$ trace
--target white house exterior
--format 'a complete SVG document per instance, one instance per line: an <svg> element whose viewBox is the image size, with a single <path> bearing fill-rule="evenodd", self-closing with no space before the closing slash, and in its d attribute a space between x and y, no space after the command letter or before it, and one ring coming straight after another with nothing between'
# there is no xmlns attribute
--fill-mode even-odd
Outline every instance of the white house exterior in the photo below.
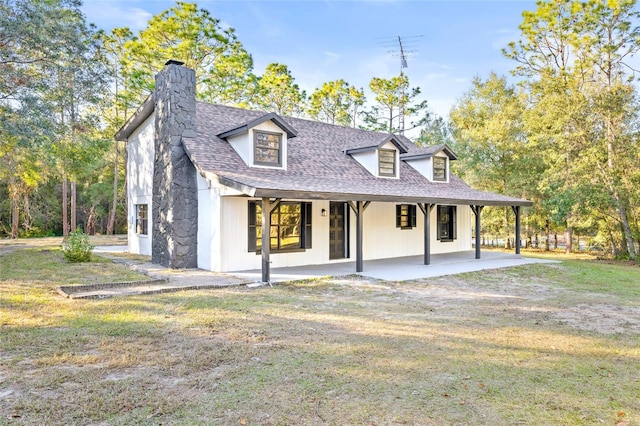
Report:
<svg viewBox="0 0 640 426"><path fill-rule="evenodd" d="M403 136L373 132L254 111L196 102L194 72L171 60L157 78L156 93L146 101L115 136L127 141L128 239L130 252L151 255L154 261L173 267L194 267L223 272L263 268L263 281L269 281L269 268L356 261L356 270L362 271L362 260L422 255L428 265L430 253L471 251L473 219L478 230L482 207L488 205L511 205L519 220L519 207L532 204L525 200L473 190L449 171L455 155L445 144L421 149ZM262 239L270 239L268 247L262 248ZM269 208L271 215L262 215Z"/></svg>

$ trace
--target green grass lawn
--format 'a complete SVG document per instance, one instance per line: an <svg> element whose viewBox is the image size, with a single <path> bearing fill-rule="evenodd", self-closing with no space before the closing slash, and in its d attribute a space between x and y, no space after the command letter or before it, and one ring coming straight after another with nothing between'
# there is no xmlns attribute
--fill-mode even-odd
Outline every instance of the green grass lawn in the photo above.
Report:
<svg viewBox="0 0 640 426"><path fill-rule="evenodd" d="M561 264L528 266L400 283L345 277L250 289L240 287L100 300L68 300L55 293L56 285L132 279L128 269L103 261L80 265L66 264L58 250L45 247L0 255L0 424L97 424L344 425L418 424L423 425L640 425L640 267L583 260L566 260Z"/></svg>

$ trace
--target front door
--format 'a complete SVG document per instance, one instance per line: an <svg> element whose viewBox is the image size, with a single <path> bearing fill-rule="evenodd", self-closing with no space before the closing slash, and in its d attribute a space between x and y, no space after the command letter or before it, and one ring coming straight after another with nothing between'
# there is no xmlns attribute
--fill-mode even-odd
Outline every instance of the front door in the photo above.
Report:
<svg viewBox="0 0 640 426"><path fill-rule="evenodd" d="M348 257L347 248L347 215L346 204L343 202L330 202L329 216L330 222L329 226L330 240L330 259L342 259Z"/></svg>

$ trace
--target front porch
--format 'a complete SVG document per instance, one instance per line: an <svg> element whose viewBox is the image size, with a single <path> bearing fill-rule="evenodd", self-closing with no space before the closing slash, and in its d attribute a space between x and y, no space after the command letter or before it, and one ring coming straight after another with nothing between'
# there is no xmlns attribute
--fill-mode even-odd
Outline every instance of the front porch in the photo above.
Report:
<svg viewBox="0 0 640 426"><path fill-rule="evenodd" d="M425 265L423 256L414 256L372 260L364 261L364 271L354 273L366 277L390 281L403 281L442 276L484 270L517 266L536 263L555 263L555 261L522 257L516 254L491 251L482 251L482 258L477 259L475 250L443 254L432 254L430 265ZM294 267L272 268L270 282L282 282L309 279L315 279L323 277L353 275L356 267L356 261ZM262 281L262 270L256 269L245 271L233 272L229 274L251 281L258 282Z"/></svg>

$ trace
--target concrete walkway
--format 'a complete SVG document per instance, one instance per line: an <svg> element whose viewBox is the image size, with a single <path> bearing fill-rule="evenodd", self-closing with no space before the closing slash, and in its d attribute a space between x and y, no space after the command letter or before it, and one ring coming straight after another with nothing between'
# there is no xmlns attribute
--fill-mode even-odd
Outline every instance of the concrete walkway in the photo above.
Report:
<svg viewBox="0 0 640 426"><path fill-rule="evenodd" d="M390 281L404 281L492 269L517 266L538 263L560 263L557 261L523 257L513 254L491 251L486 251L481 254L481 259L475 259L475 251L431 255L431 265L423 265L423 256L416 256L364 261L364 272L356 273L355 261L297 267L275 268L271 269L271 282L282 282L295 280L314 279L324 277L356 274L366 277ZM251 270L230 273L236 276L254 282L261 281L261 270Z"/></svg>
<svg viewBox="0 0 640 426"><path fill-rule="evenodd" d="M97 246L94 251L119 263L123 263L151 277L149 282L97 284L98 285L59 287L61 294L71 298L104 298L140 294L148 294L255 284L262 282L261 270L254 270L225 273L217 273L198 269L174 270L155 264L131 261L108 254L126 252L126 246ZM528 258L508 253L491 251L483 252L481 259L475 259L475 250L459 253L431 255L431 265L424 265L422 256L364 261L364 272L356 274L365 277L389 281L402 281L426 278L537 263L560 263L552 260ZM271 269L271 283L321 278L326 277L355 275L355 261L335 262L325 265L316 265Z"/></svg>

